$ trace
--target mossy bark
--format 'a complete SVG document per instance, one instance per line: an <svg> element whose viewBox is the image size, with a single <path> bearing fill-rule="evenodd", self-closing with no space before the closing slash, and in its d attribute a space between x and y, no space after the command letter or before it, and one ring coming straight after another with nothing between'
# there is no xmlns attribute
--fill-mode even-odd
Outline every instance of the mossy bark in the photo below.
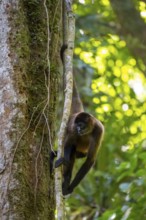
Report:
<svg viewBox="0 0 146 220"><path fill-rule="evenodd" d="M22 117L18 113L13 120L13 130L10 134L11 140L13 140L14 145L12 151L12 161L10 171L11 173L8 185L8 198L10 203L9 216L10 219L25 219L34 220L32 219L54 220L54 214L55 205L54 196L54 176L50 172L49 154L54 143L56 132L56 116L58 99L59 69L59 55L61 24L61 1L55 0L49 0L45 1L37 0L24 0L18 1L18 0L6 6L9 19L9 24L11 28L9 35L9 42L10 52L9 57L13 67L14 72L12 78L15 90L18 97L17 108L20 110ZM49 39L49 65L48 67L47 52L48 54L47 47L48 37ZM14 177L17 183L14 187L11 187L11 181ZM48 12L49 17L47 21L46 8ZM49 25L49 36L48 34L47 25Z"/></svg>

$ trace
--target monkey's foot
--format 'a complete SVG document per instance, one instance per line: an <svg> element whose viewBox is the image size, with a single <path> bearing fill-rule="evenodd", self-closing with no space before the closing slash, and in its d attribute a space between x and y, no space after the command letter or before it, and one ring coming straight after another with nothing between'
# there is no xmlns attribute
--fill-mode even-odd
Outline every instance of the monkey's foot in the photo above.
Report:
<svg viewBox="0 0 146 220"><path fill-rule="evenodd" d="M70 194L66 195L63 195L63 199L67 199L72 195Z"/></svg>

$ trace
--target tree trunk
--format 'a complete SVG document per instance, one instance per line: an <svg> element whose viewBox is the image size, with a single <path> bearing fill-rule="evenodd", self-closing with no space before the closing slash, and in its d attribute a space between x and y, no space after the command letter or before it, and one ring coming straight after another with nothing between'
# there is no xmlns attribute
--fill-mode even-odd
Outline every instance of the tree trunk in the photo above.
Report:
<svg viewBox="0 0 146 220"><path fill-rule="evenodd" d="M33 219L54 220L54 214L55 205L54 196L54 177L50 172L49 154L54 143L55 137L56 115L58 91L59 71L59 58L60 36L59 36L61 25L61 4L56 0L41 1L31 0L18 0L12 1L6 0L0 2L0 219L20 219Z"/></svg>

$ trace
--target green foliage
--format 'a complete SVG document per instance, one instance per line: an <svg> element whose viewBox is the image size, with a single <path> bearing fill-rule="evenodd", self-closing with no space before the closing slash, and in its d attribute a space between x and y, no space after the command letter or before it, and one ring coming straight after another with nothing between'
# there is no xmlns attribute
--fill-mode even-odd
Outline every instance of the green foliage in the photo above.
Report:
<svg viewBox="0 0 146 220"><path fill-rule="evenodd" d="M146 96L145 91L146 87L145 70L145 66L142 61L140 52L135 57L126 43L128 38L135 47L139 46L136 39L136 32L134 39L129 36L122 34L118 31L119 26L109 1L100 0L93 3L88 0L84 4L80 1L75 3L74 8L77 15L77 34L75 53L75 64L78 70L78 75L79 79L83 78L84 82L78 83L82 85L81 91L86 110L94 114L98 119L102 121L105 127L105 135L103 144L98 156L97 162L94 167L78 187L73 194L67 201L69 219L88 219L111 220L127 220L142 219L146 218L146 207L145 203L146 199L146 177L145 173L146 163ZM144 20L145 3L141 2L135 6Z"/></svg>

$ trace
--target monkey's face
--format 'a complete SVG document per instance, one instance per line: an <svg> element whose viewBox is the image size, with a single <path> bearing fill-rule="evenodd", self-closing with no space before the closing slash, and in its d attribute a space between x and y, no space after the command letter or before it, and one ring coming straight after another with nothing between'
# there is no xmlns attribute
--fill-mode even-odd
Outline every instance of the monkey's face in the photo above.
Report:
<svg viewBox="0 0 146 220"><path fill-rule="evenodd" d="M83 135L85 133L86 129L87 126L85 122L80 121L76 123L75 127L78 135Z"/></svg>
<svg viewBox="0 0 146 220"><path fill-rule="evenodd" d="M91 121L91 116L89 114L81 113L76 117L74 127L76 133L80 136L82 136L88 134L92 132L92 128L93 128Z"/></svg>

